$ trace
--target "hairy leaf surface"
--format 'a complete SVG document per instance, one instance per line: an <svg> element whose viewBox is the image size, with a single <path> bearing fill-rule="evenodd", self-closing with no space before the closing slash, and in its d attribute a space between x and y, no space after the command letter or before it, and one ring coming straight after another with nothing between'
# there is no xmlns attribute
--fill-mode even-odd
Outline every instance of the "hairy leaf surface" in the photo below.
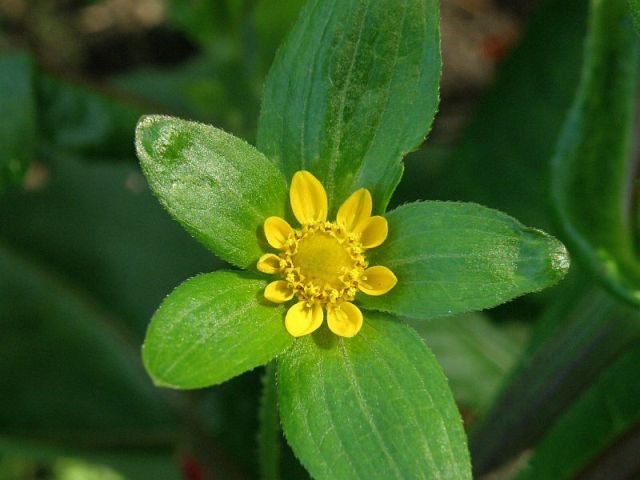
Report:
<svg viewBox="0 0 640 480"><path fill-rule="evenodd" d="M391 269L399 279L397 285L387 294L377 297L360 295L357 300L365 307L389 312L411 318L427 318L493 307L523 294L540 290L554 284L562 278L569 267L568 253L559 241L539 230L525 227L508 215L475 204L450 202L419 202L402 206L388 213L389 235L385 243L367 253L370 265L383 265Z"/></svg>
<svg viewBox="0 0 640 480"><path fill-rule="evenodd" d="M258 147L290 178L297 170L308 169L326 186L332 208L337 209L341 201L359 187L366 187L372 192L376 212L383 212L402 174L401 158L422 142L429 129L437 107L440 70L439 9L436 0L366 0L313 0L306 6L293 30L279 51L267 79L258 130Z"/></svg>
<svg viewBox="0 0 640 480"><path fill-rule="evenodd" d="M288 194L285 181L280 172L254 147L232 135L210 126L163 116L147 116L140 120L136 134L136 146L143 170L151 187L162 204L183 227L204 245L224 260L243 268L254 267L266 245L262 232L262 226L265 219L273 215L283 217L288 201Z"/></svg>
<svg viewBox="0 0 640 480"><path fill-rule="evenodd" d="M197 276L184 282L167 297L152 319L143 348L143 358L145 366L157 385L178 388L199 388L221 383L233 377L264 364L282 352L292 343L293 339L284 328L282 306L271 304L261 297L266 282L241 273L222 271Z"/></svg>
<svg viewBox="0 0 640 480"><path fill-rule="evenodd" d="M295 453L314 478L321 480L339 479L471 479L469 459L461 419L445 378L434 356L411 328L378 312L365 315L365 323L358 335L350 339L339 338L323 329L316 334L298 339L291 350L278 360L278 379L280 410L285 434Z"/></svg>

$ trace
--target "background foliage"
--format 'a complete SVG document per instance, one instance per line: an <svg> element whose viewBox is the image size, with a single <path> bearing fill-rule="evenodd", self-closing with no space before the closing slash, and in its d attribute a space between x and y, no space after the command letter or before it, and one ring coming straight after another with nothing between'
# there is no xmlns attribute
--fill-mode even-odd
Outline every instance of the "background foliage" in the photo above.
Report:
<svg viewBox="0 0 640 480"><path fill-rule="evenodd" d="M260 145L269 145L271 132L258 131L259 98L276 49L302 9L303 0L93 1L0 1L0 271L0 479L61 478L252 478L258 475L258 404L272 402L268 390L260 401L262 370L256 370L215 388L179 393L154 388L142 367L139 350L149 319L161 300L184 278L228 266L210 255L169 218L150 193L133 153L134 127L141 113L168 113L211 123ZM637 99L638 1L540 0L499 7L500 2L441 2L444 73L439 114L427 143L405 161L405 173L390 205L421 199L466 200L503 210L527 225L555 233L568 245L574 261L569 278L557 287L485 312L441 318L415 325L443 367L466 423L474 469L478 475L493 471L501 478L634 478L640 471L637 453L640 412L637 372L640 325L638 286ZM303 478L306 474L283 442L278 464L284 478ZM413 131L400 153L414 146ZM336 359L327 359L326 368L340 368ZM387 179L392 185L398 178L395 169ZM421 108L435 108L427 98Z"/></svg>

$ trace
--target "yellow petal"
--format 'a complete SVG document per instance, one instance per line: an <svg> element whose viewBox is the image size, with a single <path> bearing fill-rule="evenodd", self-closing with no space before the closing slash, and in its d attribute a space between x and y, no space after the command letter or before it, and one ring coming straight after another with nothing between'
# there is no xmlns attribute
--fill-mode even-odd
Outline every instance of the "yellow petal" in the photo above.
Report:
<svg viewBox="0 0 640 480"><path fill-rule="evenodd" d="M290 201L293 212L297 220L302 224L307 224L319 221L325 221L327 217L328 204L326 192L319 180L308 171L298 171L293 176L290 189Z"/></svg>
<svg viewBox="0 0 640 480"><path fill-rule="evenodd" d="M289 234L293 232L292 227L283 219L277 216L273 216L266 219L264 223L264 230L265 236L269 244L274 248L282 250L285 248L285 244Z"/></svg>
<svg viewBox="0 0 640 480"><path fill-rule="evenodd" d="M268 253L262 256L261 256L257 263L257 269L261 272L268 274L274 274L280 272L280 257L272 253Z"/></svg>
<svg viewBox="0 0 640 480"><path fill-rule="evenodd" d="M361 237L360 239L363 247L368 249L377 247L385 241L388 233L388 227L387 220L381 216L373 216L356 230L356 233L361 233Z"/></svg>
<svg viewBox="0 0 640 480"><path fill-rule="evenodd" d="M282 280L278 280L270 283L267 285L264 291L264 297L268 300L275 303L283 303L289 300L294 296L294 292L286 281Z"/></svg>
<svg viewBox="0 0 640 480"><path fill-rule="evenodd" d="M329 308L327 314L327 322L330 330L337 335L344 337L352 337L356 335L362 327L363 321L363 317L361 312L358 307L351 303L347 302L343 302L337 306Z"/></svg>
<svg viewBox="0 0 640 480"><path fill-rule="evenodd" d="M375 266L369 268L364 272L359 284L359 288L364 294L375 296L383 295L389 291L396 285L397 279L394 273L386 267L382 266Z"/></svg>
<svg viewBox="0 0 640 480"><path fill-rule="evenodd" d="M366 189L362 188L353 193L341 206L337 214L337 223L349 232L357 230L360 225L364 226L365 222L371 217L372 207L372 200L370 192Z"/></svg>
<svg viewBox="0 0 640 480"><path fill-rule="evenodd" d="M322 325L323 317L323 312L322 307L318 304L309 307L306 302L299 302L292 306L288 311L285 318L285 326L287 330L292 336L299 337L313 332Z"/></svg>

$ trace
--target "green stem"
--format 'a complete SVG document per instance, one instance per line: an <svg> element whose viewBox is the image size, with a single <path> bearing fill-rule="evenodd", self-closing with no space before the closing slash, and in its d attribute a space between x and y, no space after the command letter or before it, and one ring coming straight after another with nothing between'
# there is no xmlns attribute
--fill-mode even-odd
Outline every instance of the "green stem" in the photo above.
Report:
<svg viewBox="0 0 640 480"><path fill-rule="evenodd" d="M267 364L263 379L263 387L259 415L260 425L258 435L258 452L259 460L260 478L264 480L280 480L280 467L279 469L281 441L280 426L277 404L276 375L275 372L276 369L275 360Z"/></svg>
<svg viewBox="0 0 640 480"><path fill-rule="evenodd" d="M483 420L471 431L469 441L476 475L487 473L525 449L533 445L545 435L554 422L565 410L619 355L640 342L640 318L636 310L625 307L602 291L586 291L582 299L563 317L553 313L544 322L555 321L565 323L536 341L519 368Z"/></svg>

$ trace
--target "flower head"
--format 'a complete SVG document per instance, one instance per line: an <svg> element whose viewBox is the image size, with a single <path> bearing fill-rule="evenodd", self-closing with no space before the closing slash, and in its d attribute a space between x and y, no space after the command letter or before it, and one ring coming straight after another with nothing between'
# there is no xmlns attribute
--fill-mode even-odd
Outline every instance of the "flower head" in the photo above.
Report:
<svg viewBox="0 0 640 480"><path fill-rule="evenodd" d="M335 222L327 221L328 209L327 195L320 181L308 171L299 171L293 176L290 189L290 201L293 213L301 227L295 230L281 217L268 217L264 223L264 233L269 244L280 252L264 254L258 261L257 268L263 273L280 275L282 279L269 283L264 291L265 299L275 303L285 303L296 297L298 301L289 308L285 318L285 326L290 334L297 337L309 334L321 326L326 311L328 328L338 336L349 337L356 335L362 326L363 318L361 311L353 302L358 291L369 295L383 295L393 288L398 281L392 271L383 266L369 267L366 257L366 250L380 246L386 238L388 230L386 218L372 215L372 199L368 190L363 188L356 191L339 208Z"/></svg>

